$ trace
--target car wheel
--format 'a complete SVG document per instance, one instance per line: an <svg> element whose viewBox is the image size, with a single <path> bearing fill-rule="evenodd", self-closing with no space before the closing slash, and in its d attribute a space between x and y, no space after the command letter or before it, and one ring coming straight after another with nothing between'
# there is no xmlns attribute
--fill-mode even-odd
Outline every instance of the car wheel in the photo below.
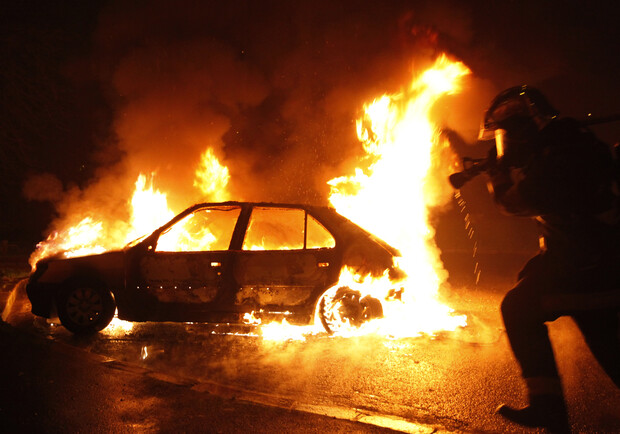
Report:
<svg viewBox="0 0 620 434"><path fill-rule="evenodd" d="M361 299L361 293L348 287L344 286L337 288L333 288L325 292L319 301L318 310L319 317L323 326L328 333L332 334L352 327L356 328L360 326L365 322L371 319L384 316L381 303L378 299L367 296Z"/></svg>
<svg viewBox="0 0 620 434"><path fill-rule="evenodd" d="M383 307L380 301L376 298L372 297L368 295L360 300L360 304L362 305L363 309L363 320L366 321L377 318L383 318Z"/></svg>
<svg viewBox="0 0 620 434"><path fill-rule="evenodd" d="M87 282L75 282L70 284L63 290L59 294L57 298L57 307L59 319L64 327L76 334L85 334L94 333L104 329L110 323L114 316L115 310L115 303L112 294L100 284L86 281Z"/></svg>

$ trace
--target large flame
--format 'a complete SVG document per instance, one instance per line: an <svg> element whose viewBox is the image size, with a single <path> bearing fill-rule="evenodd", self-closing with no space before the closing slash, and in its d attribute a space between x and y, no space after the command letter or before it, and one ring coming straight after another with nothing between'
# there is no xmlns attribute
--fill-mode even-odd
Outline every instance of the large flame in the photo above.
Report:
<svg viewBox="0 0 620 434"><path fill-rule="evenodd" d="M365 327L371 327L377 332L393 335L413 335L451 329L465 324L465 318L451 315L451 309L438 301L438 291L448 276L439 257L439 251L434 241L434 231L429 221L429 209L449 200L452 193L446 182L450 161L443 161L449 144L440 139L439 130L429 117L434 103L443 95L460 91L460 80L470 72L463 63L451 61L444 55L439 57L433 66L414 80L408 89L398 94L382 96L364 107L364 116L357 121L357 133L366 153L366 168L355 168L354 175L332 179L330 201L337 211L400 250L402 254L398 265L408 274L406 280L398 284L405 289L397 301L383 301L385 318ZM356 283L360 276L346 276L348 282L342 279L338 284L357 287L361 292L378 296L387 294L394 285L387 281Z"/></svg>
<svg viewBox="0 0 620 434"><path fill-rule="evenodd" d="M442 54L433 66L414 79L408 89L400 93L380 97L364 107L364 114L357 122L357 134L366 154L352 175L335 178L328 182L331 188L330 201L338 212L400 250L398 266L407 273L406 279L396 282L391 281L387 273L380 279L357 275L347 267L342 270L337 287L347 287L381 300L384 316L365 323L360 327L346 326L340 327L335 334L342 336L362 335L370 333L393 337L416 336L466 326L466 317L453 314L453 310L439 300L439 289L446 283L447 275L434 240L434 230L429 221L430 210L434 207L449 202L453 192L445 180L456 162L447 142L440 138L439 129L431 120L431 111L436 101L443 96L460 90L461 79L471 72L463 63L452 61ZM315 327L295 327L286 322L261 325L264 338L272 340L297 339L322 331L319 318L315 318ZM259 326L260 320L249 314L245 321Z"/></svg>
<svg viewBox="0 0 620 434"><path fill-rule="evenodd" d="M129 231L124 237L123 244L132 240L140 237L160 226L172 218L176 214L168 207L167 195L153 187L153 181L154 175L151 176L147 185L147 178L144 174L140 174L135 184L135 189L131 201L131 208L132 212Z"/></svg>
<svg viewBox="0 0 620 434"><path fill-rule="evenodd" d="M167 194L153 187L154 173L149 177L141 173L135 183L135 189L128 203L131 215L129 224L120 229L104 216L95 216L94 211L73 225L69 224L67 229L52 232L45 241L40 242L30 258L30 263L33 268L40 259L54 255L60 255L66 258L101 253L108 250L121 248L129 242L151 232L171 219L177 213L169 208ZM194 184L204 195L207 200L216 201L228 200L227 186L229 179L228 169L219 162L209 147L202 155L199 167L196 171ZM213 234L205 233L203 239L192 239L183 232L184 226L177 225L175 237L167 237L167 241L172 244L161 246L163 250L174 250L191 249L195 246L208 245L213 238ZM115 318L105 330L105 334L115 334L126 333L132 330L132 323ZM189 223L190 218L186 219L185 224Z"/></svg>

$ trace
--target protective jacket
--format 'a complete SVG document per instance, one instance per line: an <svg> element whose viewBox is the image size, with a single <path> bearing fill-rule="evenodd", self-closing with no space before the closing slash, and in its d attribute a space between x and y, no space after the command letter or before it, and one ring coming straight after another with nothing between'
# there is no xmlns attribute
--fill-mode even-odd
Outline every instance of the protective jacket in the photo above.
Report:
<svg viewBox="0 0 620 434"><path fill-rule="evenodd" d="M540 253L531 259L520 272L518 282L504 297L501 307L502 315L511 347L520 366L530 393L530 406L520 410L507 407L499 413L522 424L540 425L540 416L549 413L550 407L540 404L552 396L559 397L561 389L553 352L545 323L567 315L575 320L594 356L615 384L620 388L620 342L618 338L620 299L620 220L615 163L610 148L573 119L557 119L558 113L547 105L544 97L532 89L523 86L509 89L498 96L485 116L485 131L495 133L495 159L489 154L490 186L496 201L507 214L534 217L540 224L544 241ZM565 411L560 418L565 422Z"/></svg>
<svg viewBox="0 0 620 434"><path fill-rule="evenodd" d="M616 189L614 162L610 148L571 118L552 121L540 131L532 148L535 150L524 165L518 168L510 168L510 161L499 161L491 173L491 182L494 199L507 214L534 217L540 223L546 251L567 266L588 266L617 255L620 251L620 211Z"/></svg>

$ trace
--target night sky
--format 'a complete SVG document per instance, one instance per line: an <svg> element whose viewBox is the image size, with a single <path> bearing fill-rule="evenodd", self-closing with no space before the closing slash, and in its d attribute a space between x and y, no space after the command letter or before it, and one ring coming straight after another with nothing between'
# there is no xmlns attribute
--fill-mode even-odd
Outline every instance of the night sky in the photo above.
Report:
<svg viewBox="0 0 620 434"><path fill-rule="evenodd" d="M171 204L178 209L200 200L191 189L193 173L200 154L209 146L231 171L231 191L247 200L325 203L328 191L325 181L349 171L361 151L355 135L355 121L364 102L407 86L413 69L420 70L443 51L465 63L474 72L462 94L447 101L442 125L458 131L467 141L474 142L484 108L498 91L523 82L540 88L563 115L582 118L620 113L619 71L620 19L617 2L553 1L311 1L118 1L40 1L3 2L1 17L2 107L0 170L0 239L31 249L55 220L84 207L99 207L104 213L122 208L138 171L156 172L155 186L177 192ZM480 215L495 219L488 197L476 199L484 194L484 183L476 181L463 193ZM620 140L620 123L599 126L594 131L609 144ZM470 147L471 155L485 153L479 145Z"/></svg>

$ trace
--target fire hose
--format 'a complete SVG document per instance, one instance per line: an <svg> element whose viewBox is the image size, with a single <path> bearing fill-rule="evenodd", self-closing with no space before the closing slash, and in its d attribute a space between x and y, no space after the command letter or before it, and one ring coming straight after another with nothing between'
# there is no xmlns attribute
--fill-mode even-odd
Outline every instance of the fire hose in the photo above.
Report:
<svg viewBox="0 0 620 434"><path fill-rule="evenodd" d="M459 189L472 179L487 171L489 167L489 159L487 158L473 159L465 156L462 160L464 170L450 175L449 177L449 181L453 188Z"/></svg>
<svg viewBox="0 0 620 434"><path fill-rule="evenodd" d="M454 173L449 176L449 181L453 188L459 189L468 182L479 175L488 171L493 163L489 158L477 158L463 157L462 162L464 168L462 171ZM584 126L588 126L611 122L620 121L620 114L619 114L596 118L589 118L579 121L580 125ZM620 165L620 143L616 143L614 146L614 157L616 161L616 165Z"/></svg>

